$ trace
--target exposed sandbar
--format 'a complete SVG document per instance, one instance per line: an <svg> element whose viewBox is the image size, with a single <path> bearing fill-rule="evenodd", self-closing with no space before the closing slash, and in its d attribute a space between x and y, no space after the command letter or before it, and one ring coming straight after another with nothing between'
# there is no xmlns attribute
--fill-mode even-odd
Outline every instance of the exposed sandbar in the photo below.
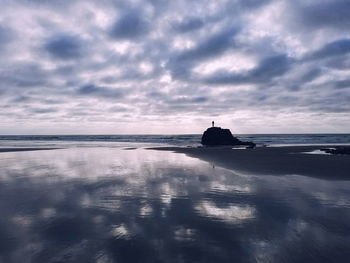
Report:
<svg viewBox="0 0 350 263"><path fill-rule="evenodd" d="M229 147L187 148L177 147L165 147L151 148L155 150L164 150L187 154L189 156L198 158L211 163L240 173L262 175L300 175L309 176L332 180L350 180L350 155L309 154L308 152L322 148L324 146L287 146L283 147L264 147L252 149L233 149Z"/></svg>

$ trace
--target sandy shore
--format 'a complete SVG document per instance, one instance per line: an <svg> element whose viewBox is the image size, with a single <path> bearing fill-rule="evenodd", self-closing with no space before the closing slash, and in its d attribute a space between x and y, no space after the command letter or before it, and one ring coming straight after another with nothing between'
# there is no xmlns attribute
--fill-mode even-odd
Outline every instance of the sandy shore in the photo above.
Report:
<svg viewBox="0 0 350 263"><path fill-rule="evenodd" d="M33 151L46 150L50 150L61 149L59 148L0 148L0 153L3 152L10 152L27 151Z"/></svg>
<svg viewBox="0 0 350 263"><path fill-rule="evenodd" d="M208 148L193 148L171 147L160 147L151 149L170 151L187 154L188 156L195 157L219 166L241 173L250 174L273 175L302 175L315 177L332 180L350 180L350 155L337 155L315 154L304 153L322 148L324 146L286 146L284 147L264 147L253 149L233 149L230 147L222 148L218 147Z"/></svg>

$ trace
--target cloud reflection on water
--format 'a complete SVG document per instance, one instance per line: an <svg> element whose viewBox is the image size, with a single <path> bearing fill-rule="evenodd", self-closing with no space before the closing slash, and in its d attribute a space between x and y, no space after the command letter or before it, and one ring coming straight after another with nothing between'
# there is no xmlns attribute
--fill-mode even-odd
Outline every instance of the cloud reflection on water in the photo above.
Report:
<svg viewBox="0 0 350 263"><path fill-rule="evenodd" d="M222 220L228 223L241 223L245 220L252 219L254 219L255 215L255 209L249 206L244 206L230 205L227 207L220 207L216 206L213 202L208 201L204 201L194 208L203 216L204 216L212 218L217 218Z"/></svg>
<svg viewBox="0 0 350 263"><path fill-rule="evenodd" d="M349 254L350 214L348 203L350 193L349 182L327 181L297 176L274 177L270 176L239 176L222 168L214 168L209 164L181 154L143 150L126 151L106 148L82 149L72 149L36 152L4 153L0 154L0 209L2 216L0 220L0 262L215 262L259 262L263 261L284 262L329 262L336 261L340 262Z"/></svg>

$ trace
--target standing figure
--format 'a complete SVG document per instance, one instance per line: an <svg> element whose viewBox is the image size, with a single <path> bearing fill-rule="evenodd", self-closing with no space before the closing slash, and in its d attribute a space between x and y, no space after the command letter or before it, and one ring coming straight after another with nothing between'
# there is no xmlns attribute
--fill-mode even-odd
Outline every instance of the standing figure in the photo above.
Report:
<svg viewBox="0 0 350 263"><path fill-rule="evenodd" d="M212 121L212 127L214 127L214 121Z"/></svg>

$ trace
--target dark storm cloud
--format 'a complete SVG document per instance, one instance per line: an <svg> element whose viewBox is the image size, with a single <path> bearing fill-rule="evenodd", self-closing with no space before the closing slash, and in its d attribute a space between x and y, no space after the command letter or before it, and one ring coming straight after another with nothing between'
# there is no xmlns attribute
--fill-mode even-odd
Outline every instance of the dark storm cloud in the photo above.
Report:
<svg viewBox="0 0 350 263"><path fill-rule="evenodd" d="M30 88L35 87L42 86L48 83L49 72L41 67L41 65L33 62L33 63L9 66L10 67L0 70L0 76L1 80L0 87L2 86L14 88L15 87Z"/></svg>
<svg viewBox="0 0 350 263"><path fill-rule="evenodd" d="M309 70L304 74L302 76L300 80L303 83L311 82L312 81L318 77L322 74L322 70L319 68L311 68L313 69Z"/></svg>
<svg viewBox="0 0 350 263"><path fill-rule="evenodd" d="M285 74L290 68L293 61L292 59L285 55L278 55L276 56L270 57L263 59L260 63L257 68L253 69L250 73L250 78L259 80L260 81L265 81L270 79L271 78L281 76Z"/></svg>
<svg viewBox="0 0 350 263"><path fill-rule="evenodd" d="M17 103L27 102L31 101L31 98L29 96L25 96L21 95L16 97L10 102Z"/></svg>
<svg viewBox="0 0 350 263"><path fill-rule="evenodd" d="M334 57L327 60L325 64L328 68L339 70L345 70L350 69L350 56L348 53L347 55L338 57Z"/></svg>
<svg viewBox="0 0 350 263"><path fill-rule="evenodd" d="M239 30L235 27L229 27L223 29L219 32L209 36L204 39L199 41L195 47L181 51L182 52L175 52L169 60L168 66L174 79L187 79L191 77L191 68L199 62L222 54L229 49L236 48L234 38L237 34Z"/></svg>
<svg viewBox="0 0 350 263"><path fill-rule="evenodd" d="M263 6L273 1L271 0L240 0L240 5L245 8L250 9L258 8Z"/></svg>
<svg viewBox="0 0 350 263"><path fill-rule="evenodd" d="M107 110L110 112L130 112L131 109L126 107L120 106L115 106L111 107Z"/></svg>
<svg viewBox="0 0 350 263"><path fill-rule="evenodd" d="M231 28L226 28L218 33L210 36L199 43L195 47L188 50L182 51L176 58L176 60L183 61L194 60L199 61L197 60L205 59L219 55L226 51L227 49L236 47L235 46L234 38L239 30L235 27Z"/></svg>
<svg viewBox="0 0 350 263"><path fill-rule="evenodd" d="M334 84L335 87L340 89L349 88L350 88L350 79L345 79L347 80L336 81Z"/></svg>
<svg viewBox="0 0 350 263"><path fill-rule="evenodd" d="M111 37L117 40L120 39L132 39L141 37L148 33L150 29L150 25L148 21L141 12L134 10L128 12L124 14L119 18L117 20L113 25L109 33Z"/></svg>
<svg viewBox="0 0 350 263"><path fill-rule="evenodd" d="M183 97L173 98L167 101L168 103L173 104L198 104L205 103L209 101L209 98L204 96L198 96L196 97Z"/></svg>
<svg viewBox="0 0 350 263"><path fill-rule="evenodd" d="M9 42L13 37L13 33L11 29L0 23L0 50L1 52L1 47Z"/></svg>
<svg viewBox="0 0 350 263"><path fill-rule="evenodd" d="M43 114L52 113L58 112L58 109L54 108L32 108L34 109L29 109L30 112L35 114L35 113L39 114Z"/></svg>
<svg viewBox="0 0 350 263"><path fill-rule="evenodd" d="M67 5L69 6L74 3L80 1L78 0L73 0L68 2L64 0L18 0L19 3L25 4L37 6L56 7L67 7Z"/></svg>
<svg viewBox="0 0 350 263"><path fill-rule="evenodd" d="M175 24L173 26L175 30L181 33L185 33L199 29L205 24L203 20L199 18L191 17L192 18L187 18L180 22Z"/></svg>
<svg viewBox="0 0 350 263"><path fill-rule="evenodd" d="M344 39L340 39L327 44L318 50L306 56L306 59L323 59L334 56L346 55L346 54L350 53L350 41L349 37Z"/></svg>
<svg viewBox="0 0 350 263"><path fill-rule="evenodd" d="M215 73L208 77L204 78L204 82L210 84L230 84L253 83L257 83L261 84L263 83L267 83L273 79L273 78L282 76L288 72L294 62L293 60L285 55L278 55L276 56L268 57L263 59L254 69L245 72L239 73L232 73L225 71L219 71Z"/></svg>
<svg viewBox="0 0 350 263"><path fill-rule="evenodd" d="M303 25L315 28L326 27L332 27L337 29L342 28L346 29L350 24L350 2L347 0L326 0L324 1L310 1L302 4L298 7L296 11L298 15L301 19Z"/></svg>
<svg viewBox="0 0 350 263"><path fill-rule="evenodd" d="M118 98L122 98L125 94L123 90L118 88L111 88L96 86L92 84L88 84L81 87L77 90L77 94L79 95L86 96L97 97L114 98L112 99Z"/></svg>
<svg viewBox="0 0 350 263"><path fill-rule="evenodd" d="M69 59L73 59L81 57L84 53L84 49L85 47L83 42L79 37L71 35L59 35L51 38L47 40L47 41L44 45L44 47L53 57L66 60Z"/></svg>
<svg viewBox="0 0 350 263"><path fill-rule="evenodd" d="M321 96L315 96L312 98L307 99L303 102L310 110L318 112L328 112L347 113L350 109L349 98L350 100L350 94L344 90L340 89L332 90L326 90L320 91L318 88L318 91L323 95Z"/></svg>

